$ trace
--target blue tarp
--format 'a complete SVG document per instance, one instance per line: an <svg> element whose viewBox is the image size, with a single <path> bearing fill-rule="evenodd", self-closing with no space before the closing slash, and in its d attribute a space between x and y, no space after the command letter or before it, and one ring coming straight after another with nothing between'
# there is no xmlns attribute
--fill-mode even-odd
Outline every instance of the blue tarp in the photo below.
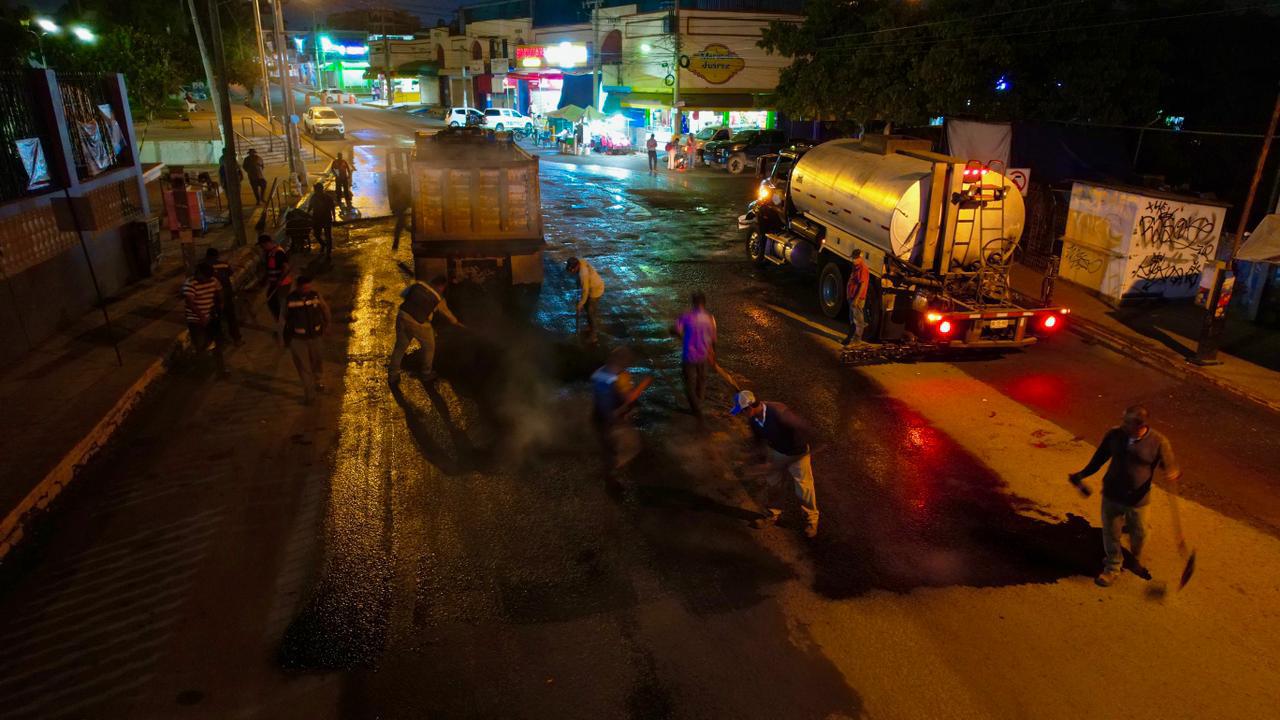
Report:
<svg viewBox="0 0 1280 720"><path fill-rule="evenodd" d="M592 92L593 88L593 79L590 74L578 75L564 74L563 79L563 86L557 109L563 108L572 105L584 108L593 106Z"/></svg>

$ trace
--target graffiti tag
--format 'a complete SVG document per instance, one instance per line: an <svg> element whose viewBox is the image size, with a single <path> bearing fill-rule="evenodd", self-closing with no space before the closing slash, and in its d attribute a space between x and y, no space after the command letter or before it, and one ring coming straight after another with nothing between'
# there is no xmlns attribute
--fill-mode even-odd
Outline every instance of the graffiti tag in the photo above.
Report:
<svg viewBox="0 0 1280 720"><path fill-rule="evenodd" d="M1131 276L1138 281L1142 292L1149 292L1155 285L1162 284L1169 288L1194 287L1198 284L1201 271L1203 266L1199 255L1190 256L1178 252L1171 255L1156 253L1148 256L1132 271Z"/></svg>
<svg viewBox="0 0 1280 720"><path fill-rule="evenodd" d="M1173 207L1165 200L1149 202L1144 213L1138 220L1137 231L1142 248L1171 251L1188 250L1207 258L1212 254L1217 224L1214 216L1188 216L1182 206Z"/></svg>
<svg viewBox="0 0 1280 720"><path fill-rule="evenodd" d="M1076 245L1070 245L1063 256L1069 270L1081 272L1085 274L1095 274L1101 270L1103 262L1102 258L1086 249Z"/></svg>

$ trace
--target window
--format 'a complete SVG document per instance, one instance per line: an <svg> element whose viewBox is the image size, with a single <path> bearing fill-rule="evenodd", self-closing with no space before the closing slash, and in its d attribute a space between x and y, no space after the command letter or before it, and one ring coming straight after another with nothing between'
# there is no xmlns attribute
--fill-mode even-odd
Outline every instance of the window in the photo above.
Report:
<svg viewBox="0 0 1280 720"><path fill-rule="evenodd" d="M485 109L485 115L489 117L500 117L501 115L500 111L496 109Z"/></svg>
<svg viewBox="0 0 1280 720"><path fill-rule="evenodd" d="M472 57L472 60L483 60L483 50L481 45L478 41L474 41L473 44L471 53Z"/></svg>
<svg viewBox="0 0 1280 720"><path fill-rule="evenodd" d="M620 30L615 29L608 32L601 44L600 54L602 62L606 64L615 64L622 62L622 54L621 50L622 38Z"/></svg>
<svg viewBox="0 0 1280 720"><path fill-rule="evenodd" d="M442 45L437 44L436 49L436 62L440 67L444 67L446 65L445 56L445 50Z"/></svg>

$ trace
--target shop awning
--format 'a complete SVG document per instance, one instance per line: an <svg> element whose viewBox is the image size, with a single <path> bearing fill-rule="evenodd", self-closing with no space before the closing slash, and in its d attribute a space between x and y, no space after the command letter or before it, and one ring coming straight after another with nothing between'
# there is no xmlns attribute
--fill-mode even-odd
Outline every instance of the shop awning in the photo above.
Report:
<svg viewBox="0 0 1280 720"><path fill-rule="evenodd" d="M775 105L775 96L771 94L727 93L681 93L681 99L684 110L704 110L717 111L750 110L773 109Z"/></svg>
<svg viewBox="0 0 1280 720"><path fill-rule="evenodd" d="M1280 263L1280 217L1275 214L1268 214L1245 240L1239 248L1236 256L1238 260L1253 262Z"/></svg>
<svg viewBox="0 0 1280 720"><path fill-rule="evenodd" d="M396 67L395 72L396 76L410 77L427 76L437 76L439 69L438 64L434 62L421 60L404 63Z"/></svg>
<svg viewBox="0 0 1280 720"><path fill-rule="evenodd" d="M606 95L603 110L604 114L611 115L621 112L621 99L628 96L615 93L610 93Z"/></svg>

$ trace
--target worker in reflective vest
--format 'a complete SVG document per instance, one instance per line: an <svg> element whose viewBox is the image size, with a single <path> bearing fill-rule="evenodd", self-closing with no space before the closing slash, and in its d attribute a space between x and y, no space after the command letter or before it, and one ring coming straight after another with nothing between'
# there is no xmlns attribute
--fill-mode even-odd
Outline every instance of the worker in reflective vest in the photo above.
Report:
<svg viewBox="0 0 1280 720"><path fill-rule="evenodd" d="M321 339L327 330L331 319L329 307L313 286L311 278L301 275L295 284L295 289L287 296L285 309L281 315L280 328L283 343L290 349L293 361L303 385L304 401L308 404L314 401L315 392L323 392Z"/></svg>

